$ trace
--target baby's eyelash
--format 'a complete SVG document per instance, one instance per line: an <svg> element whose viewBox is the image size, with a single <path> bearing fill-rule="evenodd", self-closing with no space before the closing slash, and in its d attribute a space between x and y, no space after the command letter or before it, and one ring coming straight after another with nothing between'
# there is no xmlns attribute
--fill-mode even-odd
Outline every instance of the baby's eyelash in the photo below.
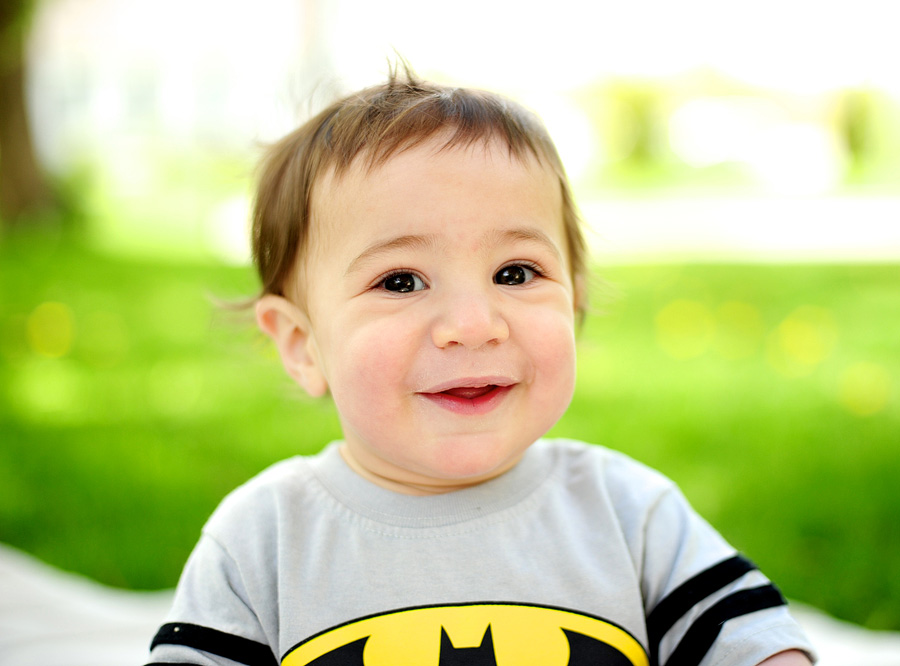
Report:
<svg viewBox="0 0 900 666"><path fill-rule="evenodd" d="M544 275L545 272L542 267L538 264L532 261L524 260L526 261L516 261L510 262L504 265L504 268L511 266L522 266L531 270L537 275Z"/></svg>
<svg viewBox="0 0 900 666"><path fill-rule="evenodd" d="M527 260L515 260L503 264L497 271L498 272L511 267L520 266L529 270L534 273L535 276L540 277L546 277L546 272L541 265L533 261Z"/></svg>

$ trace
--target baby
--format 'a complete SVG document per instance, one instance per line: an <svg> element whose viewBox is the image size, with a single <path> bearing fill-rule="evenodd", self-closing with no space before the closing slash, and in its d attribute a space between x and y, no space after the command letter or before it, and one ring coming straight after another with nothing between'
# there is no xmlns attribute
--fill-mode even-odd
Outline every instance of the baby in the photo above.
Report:
<svg viewBox="0 0 900 666"><path fill-rule="evenodd" d="M340 100L273 146L262 165L253 226L254 252L264 289L256 308L259 327L273 339L287 372L312 396L331 394L344 435L317 455L281 461L228 496L210 519L184 570L171 614L152 643L152 664L281 664L292 666L608 665L807 665L813 652L774 585L693 512L671 481L620 454L578 441L541 439L568 408L575 382L576 327L585 307L586 249L562 164L544 127L532 114L497 94L427 84L408 71Z"/></svg>

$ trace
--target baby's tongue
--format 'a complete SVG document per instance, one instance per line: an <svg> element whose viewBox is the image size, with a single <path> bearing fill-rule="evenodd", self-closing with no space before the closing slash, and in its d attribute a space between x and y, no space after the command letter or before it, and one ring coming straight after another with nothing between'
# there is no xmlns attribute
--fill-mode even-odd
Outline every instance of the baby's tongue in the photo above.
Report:
<svg viewBox="0 0 900 666"><path fill-rule="evenodd" d="M488 386L478 387L458 387L444 391L445 394L448 394L454 397L468 399L474 399L485 395L495 388L492 384Z"/></svg>

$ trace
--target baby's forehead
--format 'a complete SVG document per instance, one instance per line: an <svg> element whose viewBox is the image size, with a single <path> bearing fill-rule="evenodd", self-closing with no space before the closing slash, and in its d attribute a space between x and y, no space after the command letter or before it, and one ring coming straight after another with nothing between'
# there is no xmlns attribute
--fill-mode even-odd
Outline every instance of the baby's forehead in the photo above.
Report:
<svg viewBox="0 0 900 666"><path fill-rule="evenodd" d="M430 168L436 174L440 173L441 158L449 154L453 154L484 158L489 165L495 166L495 172L523 168L540 175L550 174L556 176L555 171L547 160L530 151L516 151L500 137L489 135L465 141L455 141L453 127L437 134L420 138L412 138L403 144L365 149L346 162L334 161L326 166L316 180L310 202L313 214L317 206L339 203L334 197L353 196L354 190L364 189L373 181L383 181L386 174L401 172L406 168Z"/></svg>
<svg viewBox="0 0 900 666"><path fill-rule="evenodd" d="M361 238L372 244L380 238L437 238L433 232L473 222L486 230L550 224L550 235L560 239L565 236L562 189L556 171L532 156L515 154L500 140L462 144L449 144L445 138L438 137L374 159L364 155L344 168L331 166L316 183L310 203L308 260L352 252L351 246Z"/></svg>

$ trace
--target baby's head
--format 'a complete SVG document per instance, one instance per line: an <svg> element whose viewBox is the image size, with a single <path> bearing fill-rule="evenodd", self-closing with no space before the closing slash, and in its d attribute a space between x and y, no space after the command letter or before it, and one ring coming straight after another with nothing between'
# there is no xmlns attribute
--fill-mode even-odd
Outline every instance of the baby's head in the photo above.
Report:
<svg viewBox="0 0 900 666"><path fill-rule="evenodd" d="M527 448L556 422L568 406L574 386L574 328L583 307L582 289L585 279L584 243L563 167L546 130L533 114L497 94L425 84L408 73L337 102L274 146L263 164L253 225L253 246L265 293L256 305L259 325L275 342L287 371L313 396L332 393L345 435L344 455L351 467L377 483L404 492L440 492L485 481L513 467Z"/></svg>

